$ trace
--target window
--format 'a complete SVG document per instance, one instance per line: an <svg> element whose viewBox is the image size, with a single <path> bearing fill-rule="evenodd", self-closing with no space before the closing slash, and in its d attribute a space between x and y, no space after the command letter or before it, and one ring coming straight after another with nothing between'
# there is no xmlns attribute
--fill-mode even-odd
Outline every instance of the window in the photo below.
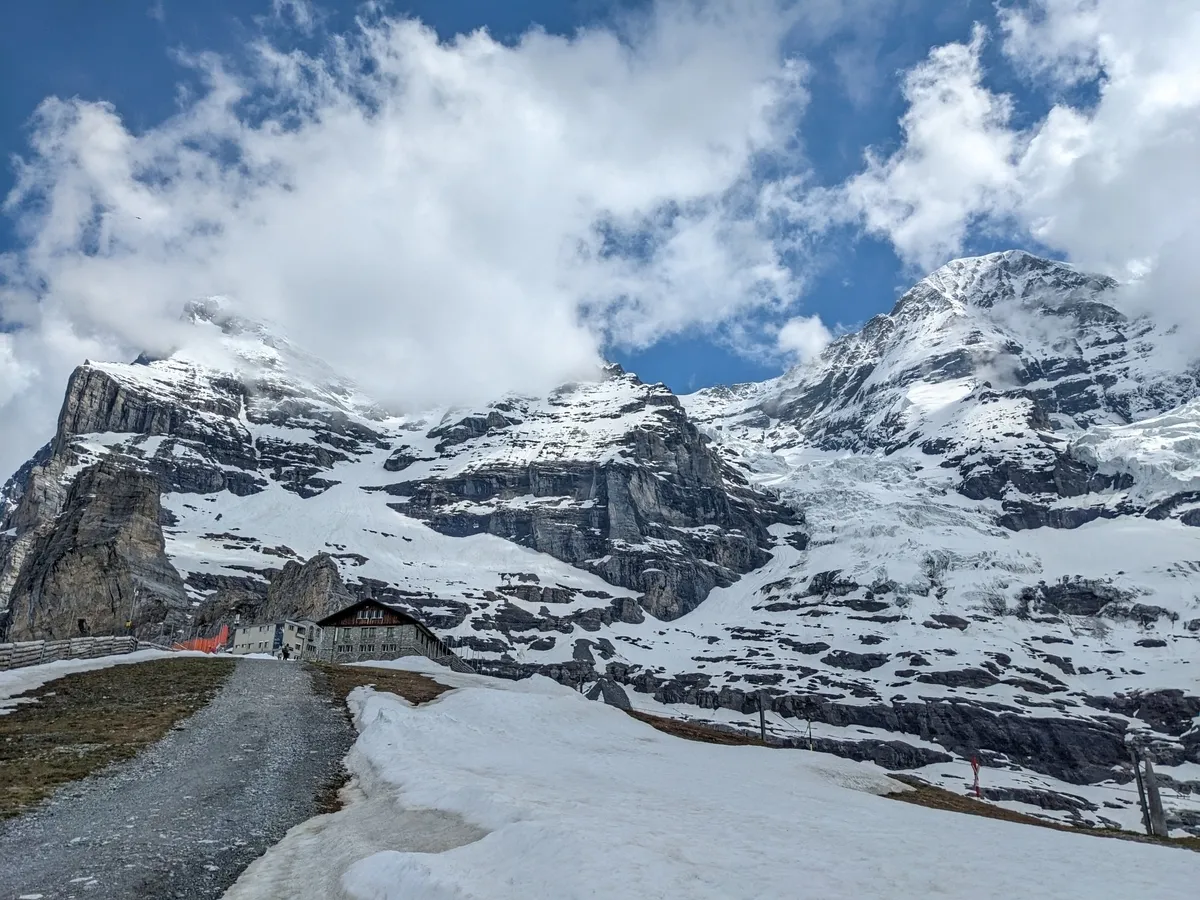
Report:
<svg viewBox="0 0 1200 900"><path fill-rule="evenodd" d="M385 631L385 637L390 638L395 637L396 628L388 626Z"/></svg>
<svg viewBox="0 0 1200 900"><path fill-rule="evenodd" d="M375 644L359 644L359 653L369 653L375 651Z"/></svg>

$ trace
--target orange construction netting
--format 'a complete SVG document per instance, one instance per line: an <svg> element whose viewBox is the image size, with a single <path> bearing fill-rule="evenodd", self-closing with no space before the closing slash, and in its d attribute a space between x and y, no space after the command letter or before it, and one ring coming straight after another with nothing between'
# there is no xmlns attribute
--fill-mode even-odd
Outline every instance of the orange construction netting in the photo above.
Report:
<svg viewBox="0 0 1200 900"><path fill-rule="evenodd" d="M217 635L206 638L195 638L173 644L171 649L180 650L190 650L208 653L213 653L227 644L229 635L228 626L222 626Z"/></svg>

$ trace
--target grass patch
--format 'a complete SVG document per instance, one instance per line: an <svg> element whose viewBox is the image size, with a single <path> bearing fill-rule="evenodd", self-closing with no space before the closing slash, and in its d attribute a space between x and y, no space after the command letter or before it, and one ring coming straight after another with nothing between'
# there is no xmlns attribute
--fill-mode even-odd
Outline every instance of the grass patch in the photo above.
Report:
<svg viewBox="0 0 1200 900"><path fill-rule="evenodd" d="M931 785L918 778L901 774L888 776L912 788L912 790L886 794L888 798L925 807L1013 822L1066 832L1178 847L1200 852L1200 837L1174 838L1162 838L1105 828L1091 828L1060 823L1018 812Z"/></svg>
<svg viewBox="0 0 1200 900"><path fill-rule="evenodd" d="M346 701L349 693L357 687L370 686L379 691L393 693L415 704L420 704L434 699L450 689L421 674L396 670L361 666L347 666L310 661L314 688L339 702L348 721L351 717ZM342 789L350 780L349 772L343 766L337 775L324 785L317 796L318 813L337 813L343 806Z"/></svg>
<svg viewBox="0 0 1200 900"><path fill-rule="evenodd" d="M432 700L451 689L422 674L398 670L363 666L347 666L324 663L310 663L314 669L314 685L335 697L344 704L348 695L355 687L372 686L378 691L393 693L416 705Z"/></svg>
<svg viewBox="0 0 1200 900"><path fill-rule="evenodd" d="M898 791L884 795L889 799L946 811L973 815L1061 831L1178 847L1200 852L1200 837L1176 838L1171 839L1155 838L1131 832L1068 825L1021 813L934 786L915 777L901 774L888 776L912 788L907 791ZM728 746L764 746L759 737L742 731L727 730L631 710L628 714L662 732L689 740Z"/></svg>
<svg viewBox="0 0 1200 900"><path fill-rule="evenodd" d="M629 715L663 732L685 739L714 744L732 746L764 746L760 738L742 731L720 729L705 725L655 715L635 710L627 710Z"/></svg>
<svg viewBox="0 0 1200 900"><path fill-rule="evenodd" d="M233 661L190 658L117 665L108 668L68 675L19 696L36 701L22 704L0 718L0 819L13 816L43 800L61 786L84 777L105 766L131 758L144 747L157 741L179 722L207 704L233 669Z"/></svg>

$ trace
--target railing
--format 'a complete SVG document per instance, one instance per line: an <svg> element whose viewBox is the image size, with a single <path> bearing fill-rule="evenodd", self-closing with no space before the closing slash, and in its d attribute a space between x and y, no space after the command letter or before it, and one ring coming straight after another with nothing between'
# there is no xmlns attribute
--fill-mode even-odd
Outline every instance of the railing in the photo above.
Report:
<svg viewBox="0 0 1200 900"><path fill-rule="evenodd" d="M133 636L108 636L104 637L82 637L52 641L41 640L0 644L0 671L67 659L88 658L129 653L138 649L138 641Z"/></svg>

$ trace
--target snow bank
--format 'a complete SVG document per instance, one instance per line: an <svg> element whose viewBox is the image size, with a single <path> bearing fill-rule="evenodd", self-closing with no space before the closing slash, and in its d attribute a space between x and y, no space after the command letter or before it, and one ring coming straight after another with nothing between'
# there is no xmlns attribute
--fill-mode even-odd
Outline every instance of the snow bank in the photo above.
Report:
<svg viewBox="0 0 1200 900"><path fill-rule="evenodd" d="M35 689L49 682L74 673L96 670L114 666L182 656L206 656L202 653L153 650L144 650L131 653L85 659L70 659L4 671L0 671L0 716L6 713L23 701L7 699Z"/></svg>
<svg viewBox="0 0 1200 900"><path fill-rule="evenodd" d="M344 811L307 822L251 867L226 898L337 897L361 900L556 898L826 898L1060 898L1193 897L1197 858L1181 850L1075 835L925 809L875 796L895 786L871 767L819 754L748 747L721 747L676 739L540 677L516 683L453 676L465 686L417 708L389 694L360 689L350 696L361 735L348 761L361 779L362 796ZM423 815L440 837L415 848L412 825ZM370 805L372 828L363 828L362 811Z"/></svg>

